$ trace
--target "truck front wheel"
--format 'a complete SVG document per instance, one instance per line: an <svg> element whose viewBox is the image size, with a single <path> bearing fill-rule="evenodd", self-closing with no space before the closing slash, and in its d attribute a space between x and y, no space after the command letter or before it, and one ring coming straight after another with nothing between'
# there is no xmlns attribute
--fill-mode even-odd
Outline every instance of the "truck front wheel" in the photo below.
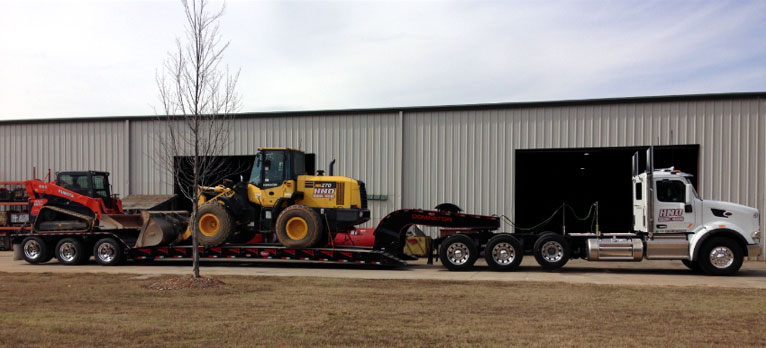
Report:
<svg viewBox="0 0 766 348"><path fill-rule="evenodd" d="M744 254L740 245L732 239L724 237L714 237L704 243L698 256L698 262L700 267L706 274L718 276L729 275L736 273L742 265L744 258Z"/></svg>
<svg viewBox="0 0 766 348"><path fill-rule="evenodd" d="M569 260L571 253L570 246L566 238L558 234L552 232L548 232L541 235L534 244L534 255L536 260L541 267L546 270L554 270L563 267Z"/></svg>
<svg viewBox="0 0 766 348"><path fill-rule="evenodd" d="M698 262L697 261L687 260L681 260L683 264L691 270L695 272L700 272L701 270Z"/></svg>
<svg viewBox="0 0 766 348"><path fill-rule="evenodd" d="M478 257L479 252L472 239L466 235L456 234L446 239L439 247L439 257L443 265L451 271L462 271L469 270L473 265Z"/></svg>

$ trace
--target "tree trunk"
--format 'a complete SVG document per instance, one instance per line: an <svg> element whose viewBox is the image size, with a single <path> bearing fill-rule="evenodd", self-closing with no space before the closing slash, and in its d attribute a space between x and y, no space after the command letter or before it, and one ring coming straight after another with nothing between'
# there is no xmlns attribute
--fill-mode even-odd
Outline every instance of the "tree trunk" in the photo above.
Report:
<svg viewBox="0 0 766 348"><path fill-rule="evenodd" d="M193 257L193 274L194 278L200 278L199 265L199 249L197 235L198 226L199 226L197 215L198 208L198 204L195 202L192 209L192 224L191 229L192 235Z"/></svg>

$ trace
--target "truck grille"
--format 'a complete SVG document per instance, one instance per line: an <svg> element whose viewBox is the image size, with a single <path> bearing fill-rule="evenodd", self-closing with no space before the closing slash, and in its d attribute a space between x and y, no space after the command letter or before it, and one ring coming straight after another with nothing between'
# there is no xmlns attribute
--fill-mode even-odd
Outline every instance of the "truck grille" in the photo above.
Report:
<svg viewBox="0 0 766 348"><path fill-rule="evenodd" d="M366 209L368 205L367 200L367 194L366 187L364 182L360 180L358 180L359 188L360 192L362 209Z"/></svg>

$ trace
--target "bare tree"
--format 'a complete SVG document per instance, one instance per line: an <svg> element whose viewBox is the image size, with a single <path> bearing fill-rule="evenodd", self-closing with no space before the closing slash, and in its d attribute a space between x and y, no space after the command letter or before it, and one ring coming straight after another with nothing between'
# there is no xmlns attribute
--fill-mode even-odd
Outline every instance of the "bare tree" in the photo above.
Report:
<svg viewBox="0 0 766 348"><path fill-rule="evenodd" d="M183 196L192 202L192 217L193 271L194 277L199 277L198 230L197 216L200 186L208 186L218 182L229 173L220 157L229 141L230 115L240 109L240 100L236 90L239 72L230 73L227 67L222 69L221 60L230 42L222 42L218 24L224 12L224 6L211 13L207 0L182 0L186 16L185 35L183 39L176 39L176 48L169 52L162 69L156 76L162 110L166 116L162 118L163 129L158 129L160 147L155 157L162 166L171 173Z"/></svg>

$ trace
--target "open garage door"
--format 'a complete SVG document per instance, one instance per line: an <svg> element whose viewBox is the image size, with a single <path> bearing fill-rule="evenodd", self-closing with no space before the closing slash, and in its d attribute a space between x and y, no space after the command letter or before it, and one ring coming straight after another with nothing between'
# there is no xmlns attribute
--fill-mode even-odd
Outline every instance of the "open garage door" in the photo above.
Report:
<svg viewBox="0 0 766 348"><path fill-rule="evenodd" d="M249 180L255 157L254 155L244 155L242 156L216 156L216 160L220 162L222 171L226 173L223 177L213 178L208 178L207 182L211 182L211 186L219 184L225 179L229 179L236 183L240 181L240 175L244 181ZM192 173L192 167L190 164L190 157L182 157L178 156L174 158L176 172L181 171L188 173ZM181 196L177 204L177 208L191 211L191 201L182 196L180 188L178 185L178 180L174 180L174 194ZM211 181L217 181L214 183Z"/></svg>
<svg viewBox="0 0 766 348"><path fill-rule="evenodd" d="M519 227L531 227L549 218L554 211L564 203L571 205L580 216L585 216L593 202L599 201L599 225L601 232L627 232L632 229L631 168L631 157L637 151L643 152L648 147L618 147L609 148L550 149L532 150L516 150L515 177L515 221ZM697 188L697 180L699 157L699 145L655 146L655 168L665 168L673 166L677 169L694 175L692 182ZM595 231L592 222L578 222L571 213L566 214L567 233ZM539 231L562 231L562 217L560 213L548 223L535 229Z"/></svg>

